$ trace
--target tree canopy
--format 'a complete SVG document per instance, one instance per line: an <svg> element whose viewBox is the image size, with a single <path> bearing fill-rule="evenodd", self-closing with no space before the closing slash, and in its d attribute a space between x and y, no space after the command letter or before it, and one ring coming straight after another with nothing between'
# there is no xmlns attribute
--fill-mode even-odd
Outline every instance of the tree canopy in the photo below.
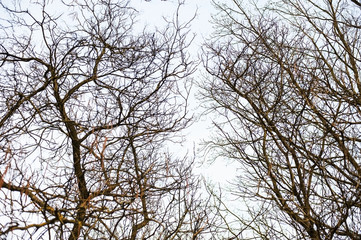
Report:
<svg viewBox="0 0 361 240"><path fill-rule="evenodd" d="M170 4L178 4L174 17L151 29L138 25L139 14L130 1L109 0L93 1L80 0L44 1L0 1L0 239L120 239L125 240L148 239L228 239L361 239L361 2L357 0L280 0L247 2L239 0L213 2L218 11L213 20L214 32L203 44L200 60L195 57L191 21L181 20L180 10L185 1ZM194 171L201 158L169 150L176 144L184 142L183 131L203 113L212 118L215 137L206 140L206 149L212 159L219 158L237 163L237 177L229 186L209 187L207 193L202 186L202 180ZM191 91L193 81L200 97L196 111L190 111Z"/></svg>
<svg viewBox="0 0 361 240"><path fill-rule="evenodd" d="M0 110L0 161L1 167L0 234L8 239L192 239L199 237L209 224L207 210L197 191L199 184L193 173L193 160L185 156L181 158L175 157L164 147L169 140L176 141L178 132L188 126L191 119L188 115L189 76L194 72L194 66L186 50L190 43L187 38L188 22L182 23L177 19L155 32L134 31L136 12L126 1L63 1L59 3L31 3L27 6L24 2L1 3L2 10L0 46Z"/></svg>
<svg viewBox="0 0 361 240"><path fill-rule="evenodd" d="M204 97L211 100L211 108L224 118L215 123L220 137L210 142L210 146L217 148L220 155L238 161L241 169L233 192L247 208L248 213L236 214L237 224L228 224L232 236L238 239L253 237L260 239L359 239L361 235L361 205L360 190L361 173L360 146L361 81L360 77L361 63L361 38L360 3L356 1L333 0L319 1L296 0L288 1L270 1L263 6L257 5L250 7L244 2L235 0L230 4L216 4L222 13L216 21L217 29L216 40L207 42L204 52L204 65L210 76L202 83ZM220 215L230 211L219 208Z"/></svg>

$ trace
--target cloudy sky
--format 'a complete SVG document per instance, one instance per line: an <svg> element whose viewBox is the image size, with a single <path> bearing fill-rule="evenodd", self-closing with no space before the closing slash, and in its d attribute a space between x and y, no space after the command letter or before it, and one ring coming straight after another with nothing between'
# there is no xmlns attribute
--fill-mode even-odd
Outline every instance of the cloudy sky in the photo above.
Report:
<svg viewBox="0 0 361 240"><path fill-rule="evenodd" d="M236 166L228 162L224 159L218 158L210 167L206 160L211 160L212 156L208 155L204 155L204 152L200 151L202 141L211 137L212 133L210 116L207 117L203 116L188 129L185 132L187 139L182 150L186 153L186 149L191 152L193 147L196 149L197 155L197 160L204 163L199 169L206 178L214 182L219 182L223 183L231 180L235 177ZM191 27L191 32L197 35L196 36L190 50L190 51L194 58L197 58L200 53L202 43L208 38L212 32L211 16L215 14L216 12L211 0L185 0L185 3L180 7L179 19L184 22L186 22L194 18ZM134 7L139 11L139 18L141 25L145 24L149 26L150 28L155 26L160 27L164 24L164 17L170 19L173 17L178 5L178 0L169 0L165 1L159 0L153 0L149 1L141 0L136 0L131 2ZM191 108L192 110L199 114L199 101L192 97ZM199 71L193 76L196 81L201 78L202 69L198 67ZM194 93L198 93L196 87L194 87Z"/></svg>

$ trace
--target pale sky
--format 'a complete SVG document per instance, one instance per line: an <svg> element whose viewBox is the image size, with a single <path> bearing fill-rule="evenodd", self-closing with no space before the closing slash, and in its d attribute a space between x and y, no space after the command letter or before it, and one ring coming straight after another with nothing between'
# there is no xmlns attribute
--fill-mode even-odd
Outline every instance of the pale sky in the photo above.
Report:
<svg viewBox="0 0 361 240"><path fill-rule="evenodd" d="M201 45L209 36L213 30L212 25L210 22L212 15L216 13L215 9L210 0L185 0L185 4L180 7L180 20L186 22L193 18L196 13L196 15L192 23L191 33L195 33L196 37L191 47L190 51L195 59L200 52ZM178 0L169 0L165 1L159 0L153 0L149 1L141 0L136 0L131 3L139 12L139 18L141 25L146 24L150 27L155 26L161 27L164 22L163 17L169 18L171 19L176 11ZM187 150L191 151L194 146L197 154L197 162L205 162L213 157L209 154L205 155L200 151L202 140L209 139L212 135L210 115L208 119L204 117L190 127L185 132L187 139L182 150L185 154ZM236 164L232 164L225 158L214 161L210 166L206 163L199 167L198 171L200 171L205 178L215 183L224 183L233 179L236 174ZM194 97L191 102L191 111L199 110L199 103ZM200 75L202 71L201 65L198 67L199 71L192 77L196 80L202 78ZM198 91L194 85L194 94Z"/></svg>

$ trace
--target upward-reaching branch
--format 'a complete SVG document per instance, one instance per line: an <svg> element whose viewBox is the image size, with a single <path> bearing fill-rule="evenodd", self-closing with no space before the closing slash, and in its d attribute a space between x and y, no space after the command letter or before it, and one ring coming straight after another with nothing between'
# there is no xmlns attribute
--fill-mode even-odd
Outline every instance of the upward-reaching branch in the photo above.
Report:
<svg viewBox="0 0 361 240"><path fill-rule="evenodd" d="M36 239L40 238L59 239L161 239L172 233L172 237L179 239L194 239L194 221L199 222L203 227L196 235L202 235L212 223L204 213L209 211L197 191L200 185L192 172L193 161L173 157L166 149L167 141L176 137L190 122L187 108L190 83L187 78L194 72L194 65L185 52L191 41L187 37L189 25L176 20L164 28L151 33L135 30L135 11L127 1L81 1L30 4L29 9L22 9L23 4L12 6L8 3L2 3L2 15L0 34L0 113L0 195L1 235L11 239ZM71 11L72 21L68 19L69 15L58 13L63 10L65 14Z"/></svg>
<svg viewBox="0 0 361 240"><path fill-rule="evenodd" d="M238 215L229 208L220 213L229 211L236 216L241 229L246 224L242 234L260 239L336 239L340 238L357 239L361 237L361 222L359 218L361 212L360 189L361 170L360 99L361 34L360 9L354 6L360 6L359 1L338 0L334 1L280 1L253 9L247 8L239 0L234 0L232 6L220 5L221 17L217 22L217 41L210 41L205 49L204 64L209 75L202 85L204 96L213 102L210 108L216 111L224 119L215 123L220 135L216 141L210 142L210 147L218 149L219 153L239 162L241 171L233 193L238 194L247 206L248 215ZM228 225L230 235L235 235L233 230L237 225Z"/></svg>

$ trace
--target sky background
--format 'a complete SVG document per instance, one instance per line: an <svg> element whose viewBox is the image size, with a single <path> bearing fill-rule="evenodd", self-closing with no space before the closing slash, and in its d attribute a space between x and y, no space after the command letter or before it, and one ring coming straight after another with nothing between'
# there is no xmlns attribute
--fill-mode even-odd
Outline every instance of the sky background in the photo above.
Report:
<svg viewBox="0 0 361 240"><path fill-rule="evenodd" d="M199 90L196 86L193 86L193 95L190 102L190 111L201 117L187 129L185 131L186 141L179 150L185 152L179 154L180 156L188 152L191 153L195 149L197 163L200 163L196 172L200 172L209 182L225 184L227 181L231 181L235 177L236 169L236 164L232 164L225 159L219 158L210 164L212 157L211 153L206 154L201 150L203 141L211 138L213 133L211 120L212 116L202 114L203 109L199 108L200 102L195 96ZM195 38L192 43L189 49L193 59L197 59L201 51L201 46L210 36L213 31L213 27L211 23L212 17L216 12L211 0L186 0L180 9L179 18L181 22L187 22L193 18L190 34L195 34ZM159 0L153 0L149 1L141 0L134 0L130 2L139 12L139 26L147 25L150 29L155 26L161 28L165 22L164 18L170 19L174 18L174 15L178 6L178 0L169 0L165 1ZM200 64L196 73L193 76L195 82L200 81L204 76L204 71L201 64Z"/></svg>

